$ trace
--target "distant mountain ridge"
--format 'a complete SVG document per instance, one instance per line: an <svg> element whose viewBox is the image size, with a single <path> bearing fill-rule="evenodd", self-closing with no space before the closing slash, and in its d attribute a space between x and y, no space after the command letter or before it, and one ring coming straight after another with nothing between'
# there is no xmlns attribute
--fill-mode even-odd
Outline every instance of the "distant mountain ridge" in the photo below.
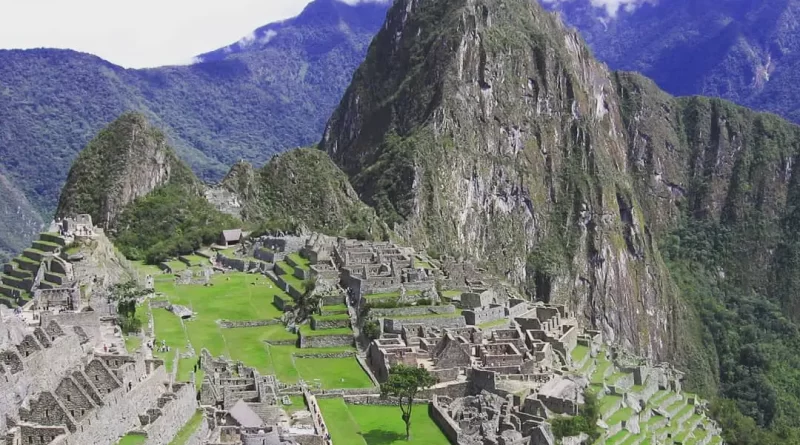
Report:
<svg viewBox="0 0 800 445"><path fill-rule="evenodd" d="M749 0L644 0L629 8L621 6L614 17L608 16L607 11L590 0L539 0L549 9L558 11L566 22L579 30L597 57L614 69L640 72L656 81L659 86L674 95L703 95L721 97L755 109L777 113L795 122L800 122L800 89L796 88L800 76L800 0L753 1Z"/></svg>
<svg viewBox="0 0 800 445"><path fill-rule="evenodd" d="M332 0L316 0L295 18L261 28L277 33L271 41L214 52L199 57L199 64L138 70L124 69L92 55L66 50L0 50L0 171L5 171L5 186L24 198L46 219L53 214L71 163L79 152L103 128L127 111L140 111L156 126L164 129L170 143L201 179L215 181L222 178L232 164L243 159L259 165L286 149L308 145L318 139L330 114L338 103L372 38L383 22L388 4L364 3L351 6ZM0 233L0 247L17 245L9 238L19 237L23 246L29 242L28 236L4 230ZM21 206L4 206L0 197L0 211ZM0 213L0 222L10 216Z"/></svg>

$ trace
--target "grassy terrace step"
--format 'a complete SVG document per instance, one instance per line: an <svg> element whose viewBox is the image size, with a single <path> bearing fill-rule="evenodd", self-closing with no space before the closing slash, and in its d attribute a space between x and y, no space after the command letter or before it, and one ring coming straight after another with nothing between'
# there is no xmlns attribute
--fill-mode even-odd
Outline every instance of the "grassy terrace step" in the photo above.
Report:
<svg viewBox="0 0 800 445"><path fill-rule="evenodd" d="M28 258L34 261L40 261L47 256L47 253L43 251L36 249L30 248L23 251L23 256Z"/></svg>
<svg viewBox="0 0 800 445"><path fill-rule="evenodd" d="M682 399L681 399L674 402L666 408L666 411L671 415L678 412L686 405L686 401Z"/></svg>
<svg viewBox="0 0 800 445"><path fill-rule="evenodd" d="M284 261L280 261L276 263L276 268L275 270L278 275L292 287L299 291L301 293L305 291L305 286L302 280L298 278L293 275L294 271L293 267Z"/></svg>
<svg viewBox="0 0 800 445"><path fill-rule="evenodd" d="M635 414L633 409L625 407L625 408L618 409L615 413L610 416L606 422L607 424L611 425L615 425L622 422L628 420Z"/></svg>
<svg viewBox="0 0 800 445"><path fill-rule="evenodd" d="M594 384L602 384L604 381L604 375L606 371L613 364L606 358L605 354L601 353L596 358L597 362L597 366L590 380Z"/></svg>
<svg viewBox="0 0 800 445"><path fill-rule="evenodd" d="M41 241L50 242L57 244L63 247L66 245L66 240L57 233L44 232L40 234L39 238Z"/></svg>
<svg viewBox="0 0 800 445"><path fill-rule="evenodd" d="M623 429L610 438L604 442L608 445L612 445L621 444L627 437L630 433L626 430Z"/></svg>
<svg viewBox="0 0 800 445"><path fill-rule="evenodd" d="M323 306L322 311L323 316L336 315L343 314L347 314L347 306L343 304L339 305Z"/></svg>
<svg viewBox="0 0 800 445"><path fill-rule="evenodd" d="M344 320L348 320L350 319L349 315L345 314L336 314L332 315L326 315L322 316L314 315L313 318L318 321L323 321Z"/></svg>
<svg viewBox="0 0 800 445"><path fill-rule="evenodd" d="M572 360L576 363L580 363L589 353L589 347L583 345L577 344L571 353Z"/></svg>
<svg viewBox="0 0 800 445"><path fill-rule="evenodd" d="M53 252L62 247L58 244L46 241L38 240L32 243L33 248L45 252Z"/></svg>
<svg viewBox="0 0 800 445"><path fill-rule="evenodd" d="M607 414L617 405L622 401L622 397L617 395L607 395L600 400L600 414Z"/></svg>
<svg viewBox="0 0 800 445"><path fill-rule="evenodd" d="M23 290L27 290L23 279L18 278L8 275L4 274L0 274L0 281L7 286L12 287Z"/></svg>
<svg viewBox="0 0 800 445"><path fill-rule="evenodd" d="M456 309L455 313L435 314L418 315L398 316L388 316L384 318L395 320L421 319L439 319L456 318L462 316L462 309Z"/></svg>
<svg viewBox="0 0 800 445"><path fill-rule="evenodd" d="M33 279L33 273L32 271L20 269L16 267L12 267L14 263L10 263L12 266L5 270L4 273L11 276L21 279Z"/></svg>
<svg viewBox="0 0 800 445"><path fill-rule="evenodd" d="M323 329L321 330L312 330L310 326L306 325L302 325L300 329L301 334L307 336L314 336L337 335L345 335L352 334L352 330L349 328Z"/></svg>
<svg viewBox="0 0 800 445"><path fill-rule="evenodd" d="M297 268L308 271L310 268L310 261L304 258L297 253L293 253L286 256L288 257Z"/></svg>

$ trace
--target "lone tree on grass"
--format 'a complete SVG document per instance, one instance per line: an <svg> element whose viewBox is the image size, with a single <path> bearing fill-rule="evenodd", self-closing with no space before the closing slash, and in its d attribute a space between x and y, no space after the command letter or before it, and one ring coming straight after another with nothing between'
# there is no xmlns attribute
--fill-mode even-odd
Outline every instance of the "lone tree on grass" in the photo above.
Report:
<svg viewBox="0 0 800 445"><path fill-rule="evenodd" d="M304 321L309 318L312 314L320 312L322 301L322 296L315 294L316 286L317 285L316 278L308 278L303 282L304 291L296 302L296 306L297 321L300 322Z"/></svg>
<svg viewBox="0 0 800 445"><path fill-rule="evenodd" d="M141 330L141 321L135 317L136 309L136 305L139 298L148 294L148 291L140 288L135 281L130 281L117 284L110 288L109 301L117 303L118 323L124 334L137 333Z"/></svg>
<svg viewBox="0 0 800 445"><path fill-rule="evenodd" d="M428 388L436 384L436 379L426 369L402 365L397 365L390 369L388 380L381 385L381 393L384 397L389 396L397 398L398 405L402 412L402 418L406 426L406 440L410 439L410 431L412 408L413 402L417 394L420 390Z"/></svg>

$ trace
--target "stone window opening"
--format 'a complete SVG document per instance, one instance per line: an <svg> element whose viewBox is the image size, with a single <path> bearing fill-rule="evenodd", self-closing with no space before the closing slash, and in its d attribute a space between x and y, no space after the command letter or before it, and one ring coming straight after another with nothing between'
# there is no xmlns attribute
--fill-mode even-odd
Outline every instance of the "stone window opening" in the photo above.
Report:
<svg viewBox="0 0 800 445"><path fill-rule="evenodd" d="M43 435L39 435L39 439L40 443L44 444L45 443L44 441L44 437Z"/></svg>
<svg viewBox="0 0 800 445"><path fill-rule="evenodd" d="M70 411L70 415L73 417L75 417L75 413L74 409L71 409Z"/></svg>
<svg viewBox="0 0 800 445"><path fill-rule="evenodd" d="M71 395L66 395L66 399L68 402L71 401Z"/></svg>
<svg viewBox="0 0 800 445"><path fill-rule="evenodd" d="M45 409L45 416L48 420L50 416L49 415L49 409Z"/></svg>

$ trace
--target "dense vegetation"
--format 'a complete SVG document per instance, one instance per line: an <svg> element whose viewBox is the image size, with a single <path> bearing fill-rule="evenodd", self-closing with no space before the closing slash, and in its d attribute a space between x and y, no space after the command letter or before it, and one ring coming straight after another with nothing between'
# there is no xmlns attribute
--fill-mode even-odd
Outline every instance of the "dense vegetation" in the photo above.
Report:
<svg viewBox="0 0 800 445"><path fill-rule="evenodd" d="M168 185L157 189L147 196L136 200L120 216L118 225L119 230L114 239L115 244L128 259L143 260L153 265L177 255L189 254L203 246L211 244L217 240L222 230L241 227L241 222L230 216L221 213L209 204L202 195L187 193L185 189L177 185Z"/></svg>
<svg viewBox="0 0 800 445"><path fill-rule="evenodd" d="M581 407L577 416L566 416L554 418L551 422L553 433L557 439L561 439L565 437L578 436L582 433L587 434L593 442L599 437L601 432L597 425L600 415L600 410L597 397L592 391L586 390L584 393L584 403Z"/></svg>
<svg viewBox="0 0 800 445"><path fill-rule="evenodd" d="M335 236L345 236L358 239L384 239L388 235L385 227L378 219L373 210L361 202L345 176L324 152L314 149L296 149L275 157L257 173L250 166L238 164L222 184L241 195L244 202L243 219L259 225L261 231L294 231L301 226Z"/></svg>
<svg viewBox="0 0 800 445"><path fill-rule="evenodd" d="M721 421L727 442L733 444L800 443L800 388L796 385L800 378L800 330L782 309L780 303L747 282L756 279L750 256L742 252L743 240L751 237L719 224L686 219L680 228L664 240L661 247L674 280L684 295L693 305L704 324L707 350L705 358L719 372L719 398L712 413Z"/></svg>
<svg viewBox="0 0 800 445"><path fill-rule="evenodd" d="M199 189L199 183L189 168L181 161L167 144L164 132L150 125L145 116L138 113L125 113L100 132L81 152L72 166L59 200L56 217L69 217L83 213L91 214L94 224L103 227L113 227L119 213L134 197L146 194L154 187L167 183L179 185L189 192Z"/></svg>

